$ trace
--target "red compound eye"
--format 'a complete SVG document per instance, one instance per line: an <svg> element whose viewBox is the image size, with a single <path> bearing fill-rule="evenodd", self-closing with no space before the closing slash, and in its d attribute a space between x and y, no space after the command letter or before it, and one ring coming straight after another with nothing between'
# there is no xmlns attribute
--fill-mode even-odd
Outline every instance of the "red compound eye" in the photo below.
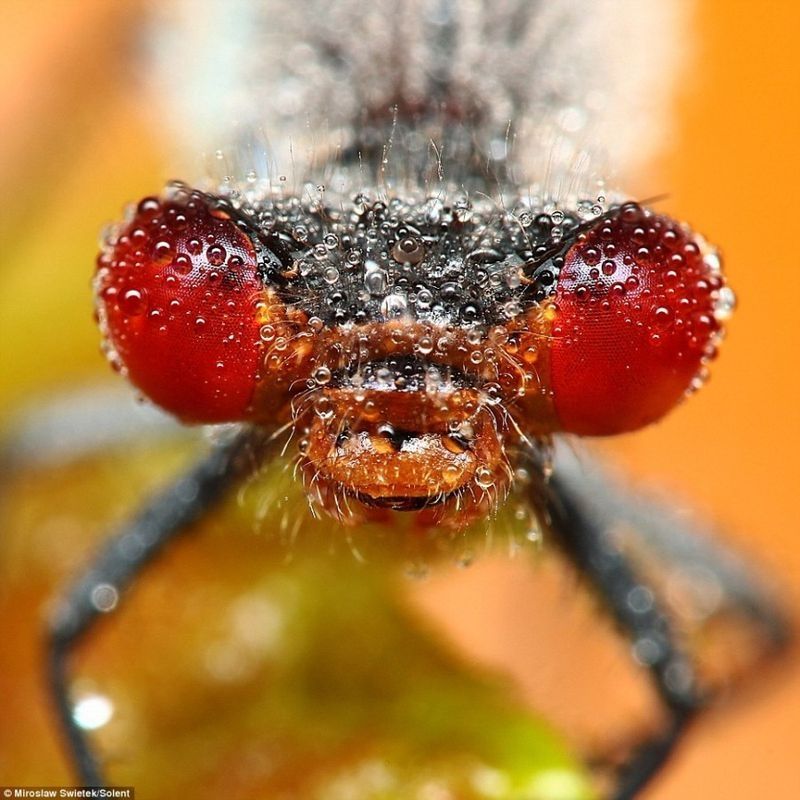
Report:
<svg viewBox="0 0 800 800"><path fill-rule="evenodd" d="M259 357L257 306L264 289L257 272L255 250L249 237L221 210L214 208L202 194L177 191L166 199L149 198L140 202L133 219L109 241L98 259L96 286L98 311L112 364L126 372L132 382L153 401L187 422L236 421L245 417L255 388Z"/></svg>
<svg viewBox="0 0 800 800"><path fill-rule="evenodd" d="M703 360L713 355L715 334L720 330L713 309L724 281L691 232L664 216L654 215L630 203L579 237L566 256L555 297L557 313L552 329L551 384L556 412L563 430L586 435L608 435L636 429L660 418L684 396L702 367Z"/></svg>

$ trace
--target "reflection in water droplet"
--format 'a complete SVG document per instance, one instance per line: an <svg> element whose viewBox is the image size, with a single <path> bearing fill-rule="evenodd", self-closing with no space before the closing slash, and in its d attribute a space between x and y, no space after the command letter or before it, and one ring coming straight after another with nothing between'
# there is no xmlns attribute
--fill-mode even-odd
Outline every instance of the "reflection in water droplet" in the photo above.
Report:
<svg viewBox="0 0 800 800"><path fill-rule="evenodd" d="M394 293L385 297L381 304L381 313L386 318L393 318L401 316L407 311L407 299L402 295Z"/></svg>
<svg viewBox="0 0 800 800"><path fill-rule="evenodd" d="M99 694L92 694L84 697L77 702L73 710L73 719L78 726L85 730L96 730L107 724L112 718L114 711L114 706L108 698Z"/></svg>
<svg viewBox="0 0 800 800"><path fill-rule="evenodd" d="M321 366L315 370L313 376L316 383L320 385L324 385L330 382L332 375L331 370L325 366Z"/></svg>
<svg viewBox="0 0 800 800"><path fill-rule="evenodd" d="M383 294L386 290L388 286L388 275L386 271L380 268L376 268L367 271L364 280L365 285L368 291L373 294Z"/></svg>
<svg viewBox="0 0 800 800"><path fill-rule="evenodd" d="M121 304L124 312L129 315L134 316L142 315L146 310L146 302L144 292L137 289L129 289L124 293Z"/></svg>
<svg viewBox="0 0 800 800"><path fill-rule="evenodd" d="M329 398L323 396L317 399L314 404L314 412L322 419L329 419L333 417L334 411L334 407Z"/></svg>
<svg viewBox="0 0 800 800"><path fill-rule="evenodd" d="M494 478L491 470L486 467L481 467L476 470L475 477L475 482L478 487L485 490L491 488L494 484Z"/></svg>

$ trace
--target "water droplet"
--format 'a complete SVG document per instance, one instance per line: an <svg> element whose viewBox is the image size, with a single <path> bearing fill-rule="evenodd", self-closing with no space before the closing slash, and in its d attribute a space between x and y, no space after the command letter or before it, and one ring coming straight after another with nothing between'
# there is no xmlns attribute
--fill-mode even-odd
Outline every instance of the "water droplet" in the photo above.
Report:
<svg viewBox="0 0 800 800"><path fill-rule="evenodd" d="M424 244L415 237L408 236L402 239L392 248L392 257L399 263L417 264L424 258L425 252Z"/></svg>
<svg viewBox="0 0 800 800"><path fill-rule="evenodd" d="M730 319L736 307L736 296L732 289L724 285L720 290L714 305L713 313L716 320L721 322Z"/></svg>
<svg viewBox="0 0 800 800"><path fill-rule="evenodd" d="M420 354L424 355L428 355L433 351L434 347L433 341L430 336L422 336L417 344L417 349Z"/></svg>
<svg viewBox="0 0 800 800"><path fill-rule="evenodd" d="M172 269L179 275L187 275L191 273L193 266L191 259L186 254L179 254L174 259L172 263Z"/></svg>
<svg viewBox="0 0 800 800"><path fill-rule="evenodd" d="M402 295L394 293L386 296L381 303L381 314L388 319L395 318L403 315L407 310L407 299Z"/></svg>
<svg viewBox="0 0 800 800"><path fill-rule="evenodd" d="M712 273L717 275L721 273L721 260L717 252L713 252L706 253L703 257L703 262Z"/></svg>
<svg viewBox="0 0 800 800"><path fill-rule="evenodd" d="M106 725L113 718L114 708L113 703L105 696L98 694L90 694L78 700L74 707L72 714L75 723L84 730L96 730Z"/></svg>
<svg viewBox="0 0 800 800"><path fill-rule="evenodd" d="M165 263L171 260L173 255L172 244L168 241L162 240L154 243L152 250L153 257L157 262Z"/></svg>
<svg viewBox="0 0 800 800"><path fill-rule="evenodd" d="M124 312L131 316L138 316L144 314L147 308L146 298L144 292L137 289L129 289L123 295L121 305Z"/></svg>
<svg viewBox="0 0 800 800"><path fill-rule="evenodd" d="M454 211L454 215L460 222L465 223L471 219L473 215L473 209L469 202L466 198L460 198L455 202L453 207Z"/></svg>
<svg viewBox="0 0 800 800"><path fill-rule="evenodd" d="M663 654L663 648L657 641L649 637L645 636L636 641L633 646L633 655L636 661L643 666L650 666L656 663L660 659Z"/></svg>
<svg viewBox="0 0 800 800"><path fill-rule="evenodd" d="M668 306L658 306L652 310L652 325L658 330L663 331L670 327L674 319L673 311Z"/></svg>
<svg viewBox="0 0 800 800"><path fill-rule="evenodd" d="M525 362L531 364L536 362L538 358L538 350L535 345L531 345L524 350L522 354L523 360Z"/></svg>
<svg viewBox="0 0 800 800"><path fill-rule="evenodd" d="M377 266L367 271L365 275L364 282L367 289L371 294L384 294L388 287L388 273L384 270Z"/></svg>
<svg viewBox="0 0 800 800"><path fill-rule="evenodd" d="M332 375L331 370L325 366L321 366L313 372L313 377L317 384L321 385L325 385L330 382Z"/></svg>
<svg viewBox="0 0 800 800"><path fill-rule="evenodd" d="M157 213L160 209L160 202L157 198L151 197L142 199L137 207L137 214L150 215Z"/></svg>
<svg viewBox="0 0 800 800"><path fill-rule="evenodd" d="M113 610L117 605L119 598L118 590L114 585L107 583L99 583L91 589L91 602L97 611L103 613L107 613Z"/></svg>
<svg viewBox="0 0 800 800"><path fill-rule="evenodd" d="M632 611L640 614L648 612L653 608L654 602L654 597L652 591L646 587L642 586L637 586L630 590L626 599L627 604Z"/></svg>
<svg viewBox="0 0 800 800"><path fill-rule="evenodd" d="M494 477L492 471L486 467L479 467L475 473L475 482L478 487L486 491L494 485Z"/></svg>
<svg viewBox="0 0 800 800"><path fill-rule="evenodd" d="M431 291L426 288L422 288L417 292L416 299L416 306L421 310L429 309L433 301L433 295Z"/></svg>
<svg viewBox="0 0 800 800"><path fill-rule="evenodd" d="M323 420L331 419L334 414L334 405L328 397L318 397L314 404L314 412Z"/></svg>
<svg viewBox="0 0 800 800"><path fill-rule="evenodd" d="M508 272L505 277L505 281L507 286L512 289L519 288L522 284L523 273L521 269L513 269Z"/></svg>
<svg viewBox="0 0 800 800"><path fill-rule="evenodd" d="M448 483L453 483L457 481L462 474L462 470L455 464L449 464L444 468L442 473L444 480Z"/></svg>
<svg viewBox="0 0 800 800"><path fill-rule="evenodd" d="M589 266L593 266L599 263L601 256L600 251L594 247L588 247L583 252L583 261Z"/></svg>

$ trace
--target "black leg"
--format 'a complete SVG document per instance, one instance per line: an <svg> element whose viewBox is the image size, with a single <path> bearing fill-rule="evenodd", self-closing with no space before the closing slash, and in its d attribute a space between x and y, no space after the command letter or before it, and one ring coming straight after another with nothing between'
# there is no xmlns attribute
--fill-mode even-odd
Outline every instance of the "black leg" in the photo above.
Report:
<svg viewBox="0 0 800 800"><path fill-rule="evenodd" d="M682 574L699 576L704 585L719 595L718 609L734 612L741 623L751 626L758 637L753 663L761 657L770 656L790 643L791 628L770 582L761 576L750 560L726 547L713 527L691 515L676 510L674 498L653 496L628 488L624 482L615 479L611 470L584 451L576 453L574 447L560 441L556 446L554 466L560 481L569 485L581 498L584 508L598 524L614 529L624 547L656 561L664 571L675 570ZM710 610L696 607L693 612L702 619Z"/></svg>
<svg viewBox="0 0 800 800"><path fill-rule="evenodd" d="M217 445L213 451L186 474L153 498L139 513L105 544L86 569L63 593L57 603L48 631L48 679L60 723L78 776L84 785L104 786L101 766L84 732L76 723L69 695L69 657L75 645L91 628L98 617L115 606L117 597L164 547L222 499L230 489L251 473L262 457L263 438L259 432L245 429L225 443Z"/></svg>
<svg viewBox="0 0 800 800"><path fill-rule="evenodd" d="M110 448L124 446L131 442L197 438L197 429L184 426L154 406L136 402L127 386L116 387L103 385L60 392L57 397L45 397L27 404L25 409L15 412L6 422L0 442L0 472L22 468L57 466L82 458L105 452Z"/></svg>
<svg viewBox="0 0 800 800"><path fill-rule="evenodd" d="M650 672L659 695L669 713L669 724L660 735L640 746L619 772L617 785L612 797L616 800L633 799L658 771L675 747L703 700L696 683L691 662L674 637L668 618L658 607L654 592L639 580L631 565L615 543L602 519L590 513L580 493L555 472L549 482L538 485L536 503L546 514L550 525L568 556L600 596L618 624L631 639L635 656Z"/></svg>

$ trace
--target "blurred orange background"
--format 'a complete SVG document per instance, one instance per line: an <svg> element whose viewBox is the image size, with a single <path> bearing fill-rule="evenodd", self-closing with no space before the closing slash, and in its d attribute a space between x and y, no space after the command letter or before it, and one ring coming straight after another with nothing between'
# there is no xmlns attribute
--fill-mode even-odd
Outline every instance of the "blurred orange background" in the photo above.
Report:
<svg viewBox="0 0 800 800"><path fill-rule="evenodd" d="M660 164L636 189L643 195L670 194L663 207L678 218L690 220L723 248L728 274L741 302L709 385L663 424L604 447L625 463L632 474L656 481L706 511L765 566L800 612L800 549L797 498L800 461L800 304L796 287L800 268L793 213L800 181L800 70L795 52L800 34L800 5L789 1L758 4L726 0L700 0L694 24L700 50L680 92L677 135ZM89 281L100 223L117 217L123 204L158 189L170 175L154 124L137 110L143 99L132 65L131 32L140 9L133 3L4 0L0 33L0 113L4 121L0 169L0 408L9 409L44 391L105 373L92 320ZM745 800L800 797L800 665L789 661L763 692L752 691L732 708L704 719L648 798ZM487 560L464 572L437 575L416 591L419 601L464 648L486 663L510 670L535 700L528 663L548 656L559 621L543 617L537 628L538 588L527 566ZM31 343L20 353L19 340Z"/></svg>

